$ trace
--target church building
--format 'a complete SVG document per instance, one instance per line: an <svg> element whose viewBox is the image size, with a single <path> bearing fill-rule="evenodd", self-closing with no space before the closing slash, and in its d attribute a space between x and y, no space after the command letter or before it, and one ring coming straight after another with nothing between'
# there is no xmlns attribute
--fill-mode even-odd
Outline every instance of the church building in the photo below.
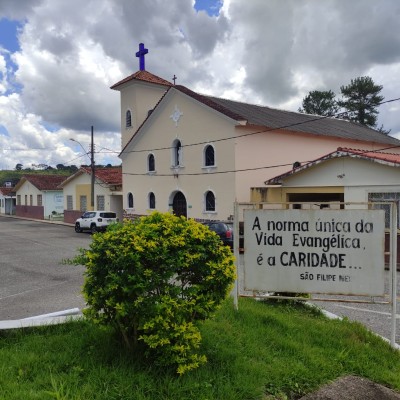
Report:
<svg viewBox="0 0 400 400"><path fill-rule="evenodd" d="M115 84L110 88L120 92L121 120L123 199L124 217L133 217L148 214L155 210L169 212L200 220L218 220L225 221L233 219L234 201L245 202L250 200L251 188L264 186L266 180L285 172L293 166L299 166L342 147L389 151L400 154L400 141L370 128L349 121L275 109L268 107L203 95L159 77L145 70L144 56L148 51L142 43L136 55L140 58L140 70Z"/></svg>

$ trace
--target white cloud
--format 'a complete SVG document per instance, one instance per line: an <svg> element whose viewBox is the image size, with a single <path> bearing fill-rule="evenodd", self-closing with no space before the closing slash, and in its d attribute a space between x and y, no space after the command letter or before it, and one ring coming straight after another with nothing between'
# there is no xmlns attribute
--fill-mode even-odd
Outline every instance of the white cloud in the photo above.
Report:
<svg viewBox="0 0 400 400"><path fill-rule="evenodd" d="M5 165L14 167L16 163L80 163L86 160L77 158L82 151L67 139L73 137L87 146L90 140L90 126L94 125L96 148L102 149L96 161L118 163L119 159L106 153L107 149L119 151L119 94L109 89L112 84L138 70L138 61L135 56L139 43L144 42L150 53L146 56L146 69L169 80L176 74L178 83L201 92L234 99L294 110L298 109L304 96L311 90L332 90L338 94L341 86L358 76L370 75L376 83L384 86L383 94L387 100L400 97L399 71L400 67L400 3L396 0L327 0L323 2L300 0L225 0L218 17L195 11L192 2L177 0L120 1L106 0L68 0L1 0L0 16L25 21L19 34L20 50L11 56L17 70L14 76L7 64L9 55L0 51L0 125L6 127L7 135L0 129L1 169ZM399 102L381 106L379 123L400 137ZM27 152L3 150L16 146L34 147L45 146L53 148L52 154L34 150ZM21 90L13 95L6 91L21 84Z"/></svg>

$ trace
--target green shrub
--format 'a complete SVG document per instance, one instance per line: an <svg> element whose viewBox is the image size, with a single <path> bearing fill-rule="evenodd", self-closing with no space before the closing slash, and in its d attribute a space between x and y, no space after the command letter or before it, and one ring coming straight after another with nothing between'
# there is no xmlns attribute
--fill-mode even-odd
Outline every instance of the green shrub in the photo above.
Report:
<svg viewBox="0 0 400 400"><path fill-rule="evenodd" d="M235 278L234 258L230 249L222 244L218 236L200 223L173 215L155 212L134 222L113 225L103 234L94 234L89 250L81 250L80 255L72 261L87 266L83 292L88 305L86 312L87 317L100 324L111 325L121 333L125 343L133 349L140 341L145 344L146 355L152 357L161 365L174 365L180 375L195 368L206 361L205 356L196 353L202 339L195 322L210 317L230 291Z"/></svg>

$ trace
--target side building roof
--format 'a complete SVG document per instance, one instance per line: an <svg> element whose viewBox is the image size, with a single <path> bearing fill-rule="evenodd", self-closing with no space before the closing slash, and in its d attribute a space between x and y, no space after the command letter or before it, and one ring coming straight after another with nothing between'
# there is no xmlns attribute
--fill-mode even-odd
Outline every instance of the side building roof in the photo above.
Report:
<svg viewBox="0 0 400 400"><path fill-rule="evenodd" d="M356 158L375 162L393 167L400 167L400 154L391 153L387 153L380 151L375 151L358 149L344 148L340 147L335 151L327 154L323 156L293 169L282 174L276 176L264 182L267 185L280 185L284 179L297 173L332 159L346 157Z"/></svg>
<svg viewBox="0 0 400 400"><path fill-rule="evenodd" d="M15 187L15 191L18 191L21 186L27 181L34 185L37 189L41 191L56 190L60 190L59 185L65 180L65 176L59 175L51 175L33 174L31 175L24 175Z"/></svg>
<svg viewBox="0 0 400 400"><path fill-rule="evenodd" d="M108 185L113 185L118 186L122 185L122 167L103 167L99 168L95 168L95 177L100 180L104 183ZM81 167L77 172L65 179L60 185L61 189L63 187L77 177L83 174L91 175L91 167Z"/></svg>

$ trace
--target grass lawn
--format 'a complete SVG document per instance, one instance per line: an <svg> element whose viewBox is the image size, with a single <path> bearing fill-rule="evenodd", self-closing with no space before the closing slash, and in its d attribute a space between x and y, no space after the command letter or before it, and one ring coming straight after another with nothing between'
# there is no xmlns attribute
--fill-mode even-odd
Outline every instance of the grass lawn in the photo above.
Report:
<svg viewBox="0 0 400 400"><path fill-rule="evenodd" d="M315 310L300 304L261 302L250 299L240 299L239 312L233 309L232 299L228 299L213 319L202 324L202 341L201 352L207 356L208 364L179 378L173 370L163 369L143 358L141 350L131 353L126 350L110 331L94 326L83 320L70 322L63 325L0 332L0 399L13 400L47 399L162 400L204 400L295 399L340 376L351 374L361 376L400 391L400 352L393 350L389 345L357 323L337 320L328 320Z"/></svg>

